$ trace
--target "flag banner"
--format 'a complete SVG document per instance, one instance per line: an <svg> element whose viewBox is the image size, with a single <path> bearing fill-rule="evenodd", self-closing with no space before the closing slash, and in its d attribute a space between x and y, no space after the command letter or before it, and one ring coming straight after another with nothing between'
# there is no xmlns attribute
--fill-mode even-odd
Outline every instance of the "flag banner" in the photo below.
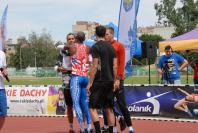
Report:
<svg viewBox="0 0 198 133"><path fill-rule="evenodd" d="M7 24L7 15L8 5L7 5L4 11L1 19L0 32L0 50L4 50L6 41L7 31L6 22Z"/></svg>
<svg viewBox="0 0 198 133"><path fill-rule="evenodd" d="M118 37L118 41L124 44L125 50L125 71L126 75L132 75L132 64L131 59L133 56L135 52L135 43L137 42L136 39L137 25L137 21L136 19L138 11L139 5L140 0L121 0L120 12L119 16L119 20Z"/></svg>

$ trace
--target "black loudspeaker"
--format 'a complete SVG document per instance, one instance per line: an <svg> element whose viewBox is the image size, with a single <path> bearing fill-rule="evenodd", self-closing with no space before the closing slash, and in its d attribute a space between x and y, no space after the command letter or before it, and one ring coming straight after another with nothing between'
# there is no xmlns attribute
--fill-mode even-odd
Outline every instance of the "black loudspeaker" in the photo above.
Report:
<svg viewBox="0 0 198 133"><path fill-rule="evenodd" d="M142 47L142 57L145 58L153 58L157 57L157 52L158 42L152 41L146 41L141 43L143 44L141 45Z"/></svg>

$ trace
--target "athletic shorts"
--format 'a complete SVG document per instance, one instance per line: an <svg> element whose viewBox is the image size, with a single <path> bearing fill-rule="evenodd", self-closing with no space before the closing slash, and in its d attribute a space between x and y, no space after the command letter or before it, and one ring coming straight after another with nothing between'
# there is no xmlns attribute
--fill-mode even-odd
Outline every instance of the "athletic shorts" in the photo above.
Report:
<svg viewBox="0 0 198 133"><path fill-rule="evenodd" d="M91 92L89 99L89 108L99 109L106 108L108 107L113 108L114 104L113 95L113 82L94 82L90 90Z"/></svg>
<svg viewBox="0 0 198 133"><path fill-rule="evenodd" d="M73 104L71 96L70 89L64 89L64 94L65 102L67 106L73 106Z"/></svg>

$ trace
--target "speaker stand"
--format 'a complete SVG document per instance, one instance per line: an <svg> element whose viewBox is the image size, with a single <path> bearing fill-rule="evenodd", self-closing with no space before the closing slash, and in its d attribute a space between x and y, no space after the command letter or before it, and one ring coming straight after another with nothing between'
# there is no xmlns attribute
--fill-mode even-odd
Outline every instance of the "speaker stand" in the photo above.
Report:
<svg viewBox="0 0 198 133"><path fill-rule="evenodd" d="M189 82L188 83L189 78L189 74L188 73L189 69L189 65L187 65L187 69L186 82L187 86ZM189 60L189 50L186 50L187 56L187 60Z"/></svg>
<svg viewBox="0 0 198 133"><path fill-rule="evenodd" d="M149 84L151 84L151 79L150 66L150 58L148 58L149 68Z"/></svg>

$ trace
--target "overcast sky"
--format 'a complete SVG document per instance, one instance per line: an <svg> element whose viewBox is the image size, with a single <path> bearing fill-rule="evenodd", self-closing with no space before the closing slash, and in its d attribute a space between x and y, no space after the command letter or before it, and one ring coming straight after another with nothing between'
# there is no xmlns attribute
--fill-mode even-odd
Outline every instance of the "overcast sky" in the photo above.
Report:
<svg viewBox="0 0 198 133"><path fill-rule="evenodd" d="M44 28L51 34L53 39L57 41L58 40L64 41L67 33L72 31L72 26L75 22L79 20L86 21L93 21L98 22L102 24L107 24L111 21L116 24L118 23L120 4L120 0L0 0L0 10L2 15L3 5L4 7L7 2L9 6L7 22L8 31L7 38L11 38L14 40L20 36L24 36L27 37L33 30L37 33L41 33ZM148 26L153 25L157 22L157 18L155 14L154 3L161 1L159 0L140 0L140 4L138 16L138 26Z"/></svg>

